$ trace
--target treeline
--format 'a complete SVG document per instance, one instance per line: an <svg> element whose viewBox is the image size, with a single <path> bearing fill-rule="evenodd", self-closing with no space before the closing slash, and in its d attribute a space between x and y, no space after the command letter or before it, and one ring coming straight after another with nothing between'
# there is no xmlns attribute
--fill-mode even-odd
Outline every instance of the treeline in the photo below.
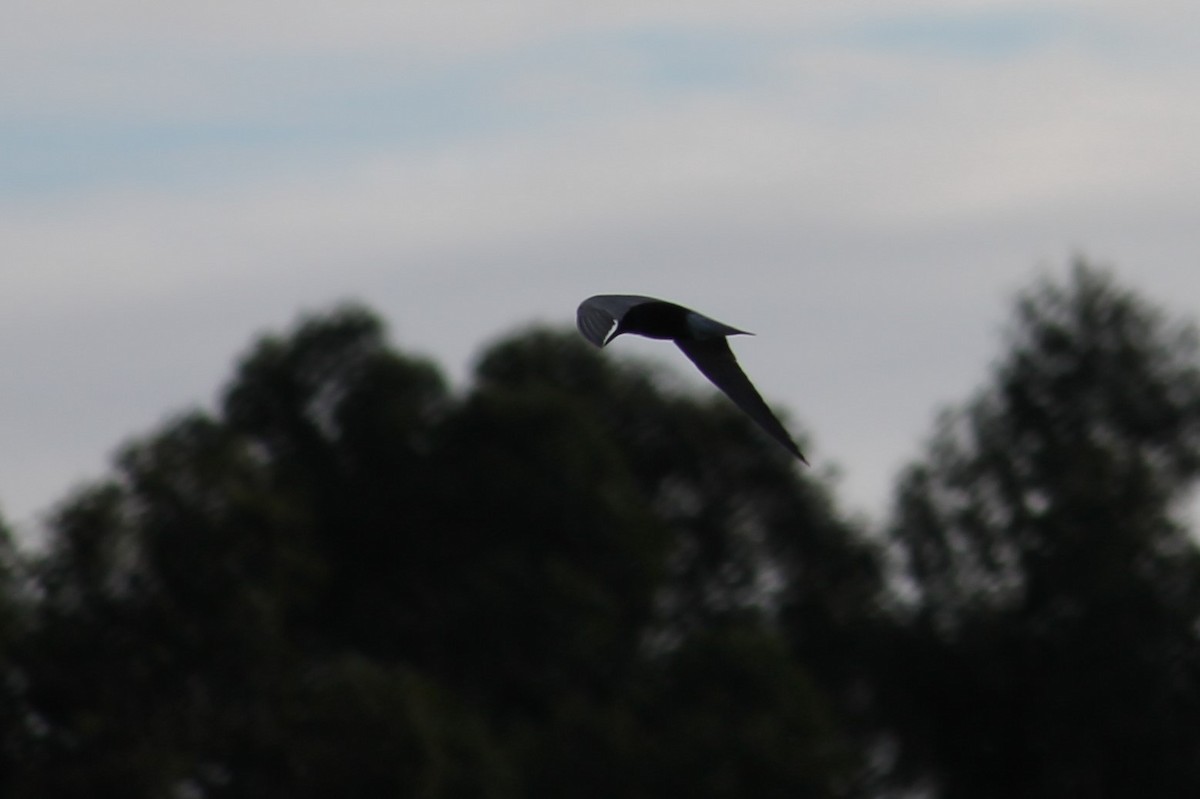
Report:
<svg viewBox="0 0 1200 799"><path fill-rule="evenodd" d="M0 795L7 797L368 797L643 797L1200 797L1200 549L1180 510L1200 471L1200 358L1194 333L1102 272L1079 263L1065 279L1039 281L1018 298L1003 352L972 399L940 416L926 449L898 478L893 514L876 530L839 508L832 487L798 465L719 395L678 393L662 386L648 367L594 352L572 331L532 329L489 347L464 390L451 392L435 364L392 347L374 314L354 306L304 320L286 335L262 338L241 361L214 412L190 412L126 446L106 478L64 500L50 522L48 547L34 556L5 543L0 558Z"/></svg>

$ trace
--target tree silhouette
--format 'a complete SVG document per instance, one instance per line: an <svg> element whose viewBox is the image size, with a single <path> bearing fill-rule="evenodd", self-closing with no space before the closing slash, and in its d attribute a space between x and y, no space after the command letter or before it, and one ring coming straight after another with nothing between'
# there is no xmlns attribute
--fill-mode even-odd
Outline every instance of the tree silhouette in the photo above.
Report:
<svg viewBox="0 0 1200 799"><path fill-rule="evenodd" d="M664 390L644 367L604 359L572 334L532 329L498 343L481 356L473 384L453 395L432 363L390 349L378 319L359 307L303 320L290 335L264 337L241 361L216 414L192 411L125 447L110 478L64 503L53 524L54 540L35 572L44 597L22 661L34 753L7 781L12 795L231 796L323 796L336 791L421 796L518 796L533 790L574 791L584 773L633 795L719 795L773 782L786 795L828 796L848 784L854 758L840 734L837 704L815 676L831 670L799 661L773 622L792 593L778 587L799 561L805 529L854 531L836 518L823 488L802 477L788 458L728 406ZM726 665L707 670L699 651Z"/></svg>
<svg viewBox="0 0 1200 799"><path fill-rule="evenodd" d="M0 795L15 797L319 797L337 794L419 797L869 797L915 789L936 797L1187 796L1200 790L1200 556L1181 511L1200 469L1200 364L1194 335L1102 272L1079 264L1064 284L1044 279L1024 293L989 382L964 406L944 413L925 454L900 475L893 519L875 536L840 511L832 488L792 459L722 397L679 391L655 367L599 354L572 331L526 328L488 346L463 388L451 389L433 362L395 349L374 314L354 305L302 319L290 332L260 338L239 362L215 409L186 411L124 447L109 474L59 505L44 553L21 557L0 525Z"/></svg>
<svg viewBox="0 0 1200 799"><path fill-rule="evenodd" d="M1193 330L1176 324L1104 273L1080 263L1065 286L1044 281L1020 297L1006 355L996 364L990 384L967 406L943 415L926 457L902 475L891 535L907 566L907 586L915 593L912 649L902 663L898 694L908 697L907 751L940 779L946 796L1182 796L1200 791L1200 647L1195 633L1200 614L1200 556L1177 512L1200 468L1200 370Z"/></svg>

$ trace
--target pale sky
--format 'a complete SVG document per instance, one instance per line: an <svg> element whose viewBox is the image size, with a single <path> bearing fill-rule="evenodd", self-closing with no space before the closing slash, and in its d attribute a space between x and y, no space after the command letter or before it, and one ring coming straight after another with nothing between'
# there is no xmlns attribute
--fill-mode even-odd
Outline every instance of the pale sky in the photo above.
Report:
<svg viewBox="0 0 1200 799"><path fill-rule="evenodd" d="M877 516L886 509L895 472L918 453L938 407L962 400L985 379L1014 291L1080 253L1116 269L1121 280L1182 315L1195 314L1200 291L1200 13L1191 2L882 2L610 2L589 7L550 0L320 3L255 0L173 3L15 0L0 31L0 479L0 513L26 530L75 485L103 474L116 447L189 406L209 405L254 336L346 299L360 299L386 318L399 349L433 357L460 387L475 355L497 336L534 321L572 325L576 303L595 292L664 296L758 335L734 342L740 359L764 395L810 437L809 454L818 470L837 466L844 505ZM710 390L670 346L622 339L609 353L658 356L702 390Z"/></svg>

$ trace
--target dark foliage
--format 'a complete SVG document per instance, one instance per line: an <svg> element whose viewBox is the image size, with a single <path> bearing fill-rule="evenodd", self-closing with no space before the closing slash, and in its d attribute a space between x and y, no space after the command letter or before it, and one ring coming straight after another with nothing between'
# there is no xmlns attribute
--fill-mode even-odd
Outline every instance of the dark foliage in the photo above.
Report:
<svg viewBox="0 0 1200 799"><path fill-rule="evenodd" d="M1027 796L1168 797L1196 794L1200 784L1200 562L1194 539L1178 515L1200 468L1200 367L1193 330L1175 324L1103 273L1079 264L1065 287L1044 282L1020 298L1006 356L995 367L991 383L969 406L944 416L926 458L902 475L892 536L907 565L909 584L916 592L912 633L897 681L905 698L905 748L917 773L935 773L947 797Z"/></svg>
<svg viewBox="0 0 1200 799"><path fill-rule="evenodd" d="M55 520L53 545L32 569L39 595L15 665L25 724L9 724L15 741L3 792L12 796L516 796L600 792L603 785L628 796L729 796L770 784L768 795L831 796L849 783L854 762L836 710L812 676L832 670L797 660L772 624L785 571L804 559L804 530L837 530L817 540L867 553L816 487L733 409L662 391L644 369L603 359L573 334L533 330L495 345L481 358L474 385L462 396L451 395L435 367L389 348L378 320L360 308L305 319L289 336L264 338L242 361L216 416L194 411L125 448L110 479L66 502ZM878 571L859 574L864 600L880 587Z"/></svg>
<svg viewBox="0 0 1200 799"><path fill-rule="evenodd" d="M44 554L21 557L0 529L0 796L23 797L707 797L865 797L913 787L941 797L1170 797L1200 794L1200 555L1180 512L1200 468L1200 367L1193 335L1102 273L1080 265L1065 284L1043 281L1020 298L1006 353L975 400L944 415L926 453L900 476L895 515L881 536L840 514L831 492L721 397L670 391L647 368L598 353L571 332L529 329L490 346L463 392L450 391L435 364L390 347L378 318L356 306L305 319L289 334L261 339L240 363L216 412L189 412L125 447L109 476L61 504Z"/></svg>

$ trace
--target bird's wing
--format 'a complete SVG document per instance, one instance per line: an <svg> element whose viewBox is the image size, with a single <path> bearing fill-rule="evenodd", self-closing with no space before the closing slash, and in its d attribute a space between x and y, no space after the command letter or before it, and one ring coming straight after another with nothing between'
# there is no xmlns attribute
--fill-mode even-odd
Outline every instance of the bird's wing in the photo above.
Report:
<svg viewBox="0 0 1200 799"><path fill-rule="evenodd" d="M577 326L585 338L597 347L604 347L622 317L633 307L646 303L662 302L653 298L635 295L597 295L587 299L580 304L577 311Z"/></svg>
<svg viewBox="0 0 1200 799"><path fill-rule="evenodd" d="M807 465L807 461L789 434L770 409L740 367L726 339L722 337L703 340L678 339L675 343L706 377L726 394L741 409L772 437Z"/></svg>

